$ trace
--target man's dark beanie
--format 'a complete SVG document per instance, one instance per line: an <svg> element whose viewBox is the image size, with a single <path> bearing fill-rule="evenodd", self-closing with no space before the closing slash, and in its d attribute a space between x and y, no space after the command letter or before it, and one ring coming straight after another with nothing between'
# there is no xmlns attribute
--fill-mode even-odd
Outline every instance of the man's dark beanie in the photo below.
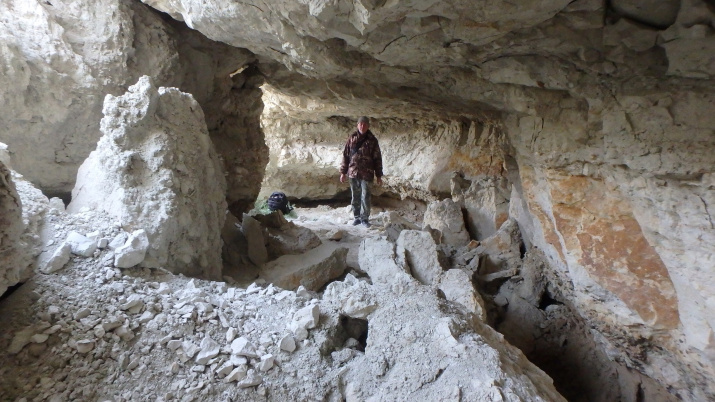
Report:
<svg viewBox="0 0 715 402"><path fill-rule="evenodd" d="M358 123L365 123L369 124L369 118L365 116L362 116L358 118Z"/></svg>

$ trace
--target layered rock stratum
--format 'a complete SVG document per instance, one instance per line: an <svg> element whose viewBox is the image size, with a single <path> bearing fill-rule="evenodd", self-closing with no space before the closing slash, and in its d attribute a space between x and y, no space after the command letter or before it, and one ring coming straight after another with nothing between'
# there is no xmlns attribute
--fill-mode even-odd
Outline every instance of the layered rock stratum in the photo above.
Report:
<svg viewBox="0 0 715 402"><path fill-rule="evenodd" d="M448 1L223 2L218 0L144 1L117 0L58 2L8 0L0 4L1 141L11 146L13 168L48 194L67 196L82 162L97 145L104 95L121 95L143 75L151 75L157 86L174 87L192 95L204 111L207 129L221 159L227 185L226 202L237 217L259 196L281 189L293 199L320 200L346 197L348 189L337 182L336 172L344 140L359 115L369 115L384 152L386 179L378 193L395 198L431 201L451 198L466 212L465 223L471 239L482 241L495 234L511 217L519 226L525 254L538 251L551 284L550 293L575 312L605 357L654 380L679 399L696 401L714 399L715 357L715 224L712 216L715 203L715 96L715 17L710 0L655 1L599 0L510 2L495 0L480 2Z"/></svg>

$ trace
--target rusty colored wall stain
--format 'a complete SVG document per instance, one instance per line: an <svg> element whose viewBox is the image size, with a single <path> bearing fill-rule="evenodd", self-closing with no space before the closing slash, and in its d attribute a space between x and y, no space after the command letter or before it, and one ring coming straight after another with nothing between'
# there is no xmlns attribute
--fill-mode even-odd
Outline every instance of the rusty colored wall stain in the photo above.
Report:
<svg viewBox="0 0 715 402"><path fill-rule="evenodd" d="M679 322L675 291L667 269L657 252L647 241L628 203L621 199L617 191L609 188L600 180L582 176L563 176L552 170L548 179L553 204L552 208L557 230L561 233L565 241L566 252L577 258L580 264L584 266L595 281L614 294L651 326L659 328L675 328Z"/></svg>
<svg viewBox="0 0 715 402"><path fill-rule="evenodd" d="M496 176L503 176L503 170L504 160L500 157L495 155L483 154L475 157L469 152L459 150L455 150L451 155L447 165L447 169L453 171L460 171L466 176L477 176L481 175Z"/></svg>
<svg viewBox="0 0 715 402"><path fill-rule="evenodd" d="M520 167L520 173L524 194L524 198L527 202L527 206L531 215L539 221L546 243L552 246L558 253L562 263L566 262L565 257L560 240L553 222L535 198L535 176L533 170L527 167Z"/></svg>

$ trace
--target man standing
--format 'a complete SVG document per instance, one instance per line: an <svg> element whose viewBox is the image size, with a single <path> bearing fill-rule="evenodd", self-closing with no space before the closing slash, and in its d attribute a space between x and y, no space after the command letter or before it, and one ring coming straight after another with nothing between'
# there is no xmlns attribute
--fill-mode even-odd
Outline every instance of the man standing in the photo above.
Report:
<svg viewBox="0 0 715 402"><path fill-rule="evenodd" d="M377 139L369 129L369 119L363 116L358 119L357 130L349 135L343 151L343 157L340 169L340 182L345 182L346 174L349 178L352 196L352 204L354 217L353 226L361 223L366 227L370 227L369 219L371 202L370 185L375 176L378 185L382 185L382 175L383 177L381 151Z"/></svg>

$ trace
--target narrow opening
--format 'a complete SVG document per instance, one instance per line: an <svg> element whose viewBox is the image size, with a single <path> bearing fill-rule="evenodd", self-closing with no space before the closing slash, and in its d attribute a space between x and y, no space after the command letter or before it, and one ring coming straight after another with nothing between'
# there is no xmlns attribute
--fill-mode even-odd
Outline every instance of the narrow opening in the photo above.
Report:
<svg viewBox="0 0 715 402"><path fill-rule="evenodd" d="M8 287L6 291L1 295L0 296L0 302L1 302L6 299L13 293L19 289L24 283L23 281L23 283L19 283Z"/></svg>
<svg viewBox="0 0 715 402"><path fill-rule="evenodd" d="M542 295L542 296L540 300L539 306L538 306L540 310L545 310L548 306L553 305L563 305L563 303L553 298L550 292L549 292L547 288Z"/></svg>
<svg viewBox="0 0 715 402"><path fill-rule="evenodd" d="M367 345L368 331L368 321L366 320L340 315L340 325L344 332L345 337L343 346L349 347L353 346L358 350L364 352Z"/></svg>

